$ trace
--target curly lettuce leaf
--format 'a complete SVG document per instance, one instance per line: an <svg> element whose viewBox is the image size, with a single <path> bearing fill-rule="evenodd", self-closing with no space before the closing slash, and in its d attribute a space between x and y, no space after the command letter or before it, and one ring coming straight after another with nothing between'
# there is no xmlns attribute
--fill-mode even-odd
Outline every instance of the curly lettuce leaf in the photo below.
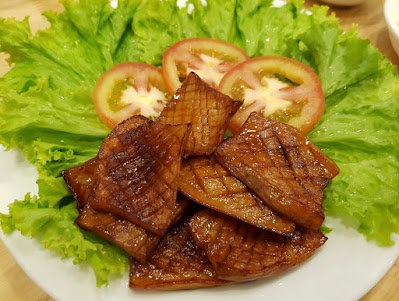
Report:
<svg viewBox="0 0 399 301"><path fill-rule="evenodd" d="M66 11L59 15L53 12L44 13L52 27L33 36L29 27L28 18L20 22L14 19L0 20L0 51L10 53L9 63L15 63L15 67L0 80L0 142L8 148L21 148L29 161L37 166L39 177L37 182L39 189L38 197L28 197L23 201L18 201L10 205L9 215L0 216L3 231L8 232L16 228L24 235L38 238L45 247L56 251L64 257L73 257L76 263L88 262L93 268L99 286L106 284L110 275L124 273L128 267L128 256L118 248L80 229L75 225L74 220L77 216L76 206L60 174L61 171L84 162L95 156L102 141L110 131L96 116L91 97L93 87L100 75L114 64L113 55L132 18L134 7L134 1L121 2L118 10L112 9L106 1L83 1L79 3L65 1ZM85 29L79 23L82 17L92 22Z"/></svg>
<svg viewBox="0 0 399 301"><path fill-rule="evenodd" d="M74 221L78 215L75 202L70 201L67 205L55 207L40 207L36 197L31 197L28 193L23 201L17 201L10 205L10 212L8 216L2 215L1 219L3 231L9 233L16 229L20 231L22 235L33 237L40 239L44 247L57 252L64 258L70 257L74 258L74 263L89 262L91 265L96 276L97 284L99 286L106 284L109 276L122 274L127 271L128 261L127 255L122 250L95 236L87 232L81 231Z"/></svg>
<svg viewBox="0 0 399 301"><path fill-rule="evenodd" d="M39 195L11 204L9 214L0 216L3 231L7 233L17 229L24 235L39 238L45 247L57 251L64 257L73 257L76 263L87 262L92 265L99 285L106 284L110 275L123 273L127 268L127 256L119 249L77 227L74 222L78 212L60 175L61 171L82 163L95 156L102 141L110 130L96 116L91 97L95 83L103 72L120 62L139 61L161 66L163 52L176 41L193 37L210 37L228 41L245 49L251 56L278 55L291 57L311 66L320 76L326 97L326 110L322 119L308 137L320 147L339 165L341 172L326 190L324 206L327 214L341 218L344 222L356 227L366 238L384 246L392 245L391 233L399 233L399 136L399 78L396 70L369 42L358 38L355 30L345 32L339 29L335 16L327 16L327 7L314 6L310 11L302 10L303 1L295 0L282 7L272 7L272 0L245 0L208 1L190 0L194 7L190 14L187 7L178 8L175 1L145 0L119 0L117 9L112 8L107 0L83 0L79 2L62 0L65 10L61 15L50 11L44 14L51 24L50 28L31 35L28 20L0 19L0 51L10 54L9 62L16 65L0 81L0 143L9 148L20 148L38 170Z"/></svg>

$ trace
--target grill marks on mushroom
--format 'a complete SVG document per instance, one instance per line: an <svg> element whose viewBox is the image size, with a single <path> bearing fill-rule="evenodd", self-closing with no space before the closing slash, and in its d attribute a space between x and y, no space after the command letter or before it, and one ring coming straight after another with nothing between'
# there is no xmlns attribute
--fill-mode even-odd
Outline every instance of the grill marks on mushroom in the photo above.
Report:
<svg viewBox="0 0 399 301"><path fill-rule="evenodd" d="M75 199L80 213L76 221L79 226L100 236L119 246L131 255L130 288L170 290L195 288L228 284L232 281L245 281L275 275L307 260L328 239L318 230L324 219L322 207L323 189L339 172L338 167L304 136L288 125L268 120L254 112L235 136L222 142L228 123L241 104L207 85L194 74L190 74L171 102L166 105L157 122L141 116L134 116L122 122L106 137L96 157L82 165L66 170L62 174ZM188 198L210 209L196 209ZM187 196L178 195L178 189ZM196 156L184 160L188 156Z"/></svg>

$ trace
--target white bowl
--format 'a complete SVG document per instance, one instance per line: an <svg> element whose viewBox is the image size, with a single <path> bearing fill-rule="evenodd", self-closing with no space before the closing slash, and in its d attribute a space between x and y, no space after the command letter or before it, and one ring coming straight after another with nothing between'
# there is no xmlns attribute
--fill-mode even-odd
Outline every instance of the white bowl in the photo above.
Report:
<svg viewBox="0 0 399 301"><path fill-rule="evenodd" d="M399 55L399 1L397 0L386 0L385 2L384 11L385 19L388 26L390 37L393 47L398 55Z"/></svg>
<svg viewBox="0 0 399 301"><path fill-rule="evenodd" d="M358 5L366 1L367 0L320 0L325 3L339 6L353 6Z"/></svg>

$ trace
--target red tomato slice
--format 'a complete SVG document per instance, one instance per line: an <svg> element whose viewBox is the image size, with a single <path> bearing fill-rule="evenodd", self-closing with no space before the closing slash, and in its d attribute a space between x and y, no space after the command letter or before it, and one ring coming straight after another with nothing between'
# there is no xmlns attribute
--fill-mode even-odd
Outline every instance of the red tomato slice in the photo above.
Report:
<svg viewBox="0 0 399 301"><path fill-rule="evenodd" d="M203 80L213 87L216 88L226 72L238 64L250 58L241 48L223 41L207 38L194 38L184 40L177 43L170 47L165 53L163 57L163 75L165 83L168 89L169 93L174 94L179 87L190 72L194 72Z"/></svg>
<svg viewBox="0 0 399 301"><path fill-rule="evenodd" d="M152 119L157 118L166 103L169 101L170 97L163 80L161 70L151 65L140 63L127 62L118 65L112 68L103 74L97 83L93 93L93 97L95 108L100 119L107 125L112 128L122 121L133 115L140 114Z"/></svg>
<svg viewBox="0 0 399 301"><path fill-rule="evenodd" d="M233 117L229 125L229 129L235 134L251 113L255 111L263 113L267 117L273 120L286 123L298 128L301 132L305 134L314 127L321 117L323 113L325 105L325 100L320 81L318 77L310 67L292 59L283 57L258 57L242 63L231 70L224 76L218 88L223 93L237 100L244 100L244 103L239 110Z"/></svg>

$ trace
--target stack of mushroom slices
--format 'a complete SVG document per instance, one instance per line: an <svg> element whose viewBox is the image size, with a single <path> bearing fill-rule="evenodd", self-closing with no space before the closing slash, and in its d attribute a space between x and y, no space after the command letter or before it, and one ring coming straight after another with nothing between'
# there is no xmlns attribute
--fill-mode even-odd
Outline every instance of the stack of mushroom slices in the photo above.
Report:
<svg viewBox="0 0 399 301"><path fill-rule="evenodd" d="M133 116L116 126L103 143L96 157L82 165L63 172L63 176L77 202L79 213L76 223L83 229L90 231L119 246L131 256L130 287L134 289L157 289L164 290L187 289L223 285L275 275L307 260L327 239L319 230L324 218L322 204L324 187L339 173L338 167L304 136L291 126L266 119L258 113L252 113L235 137L222 141L230 120L242 104L210 87L192 72L162 112L157 121L152 121L142 116Z"/></svg>

